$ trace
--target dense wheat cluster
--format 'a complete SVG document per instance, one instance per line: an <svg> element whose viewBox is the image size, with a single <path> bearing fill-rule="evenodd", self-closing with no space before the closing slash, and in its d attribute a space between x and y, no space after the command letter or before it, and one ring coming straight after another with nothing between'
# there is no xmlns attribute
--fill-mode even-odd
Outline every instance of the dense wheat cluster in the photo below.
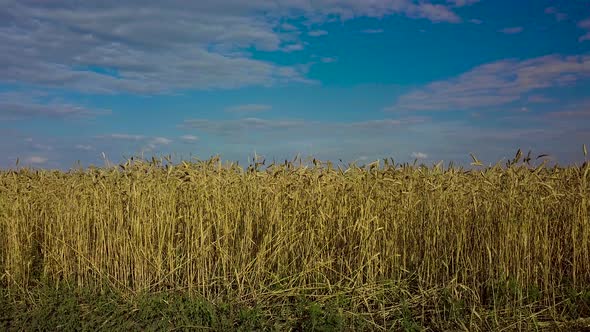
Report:
<svg viewBox="0 0 590 332"><path fill-rule="evenodd" d="M320 302L337 295L346 298L348 306L366 314L377 329L402 310L410 310L418 320L450 319L454 309L468 315L472 324L490 319L485 311L509 315L511 308L528 307L532 316L545 317L561 313L563 302L585 292L590 284L590 165L549 168L522 163L468 170L454 167L399 165L389 162L343 168L315 161L308 167L291 162L262 168L255 165L246 170L214 159L203 162L185 162L176 165L134 160L115 168L92 168L67 172L24 169L0 172L0 276L3 287L22 288L41 282L57 285L66 282L82 287L111 287L132 294L146 291L179 290L214 301L224 297L275 304L293 296L313 296Z"/></svg>

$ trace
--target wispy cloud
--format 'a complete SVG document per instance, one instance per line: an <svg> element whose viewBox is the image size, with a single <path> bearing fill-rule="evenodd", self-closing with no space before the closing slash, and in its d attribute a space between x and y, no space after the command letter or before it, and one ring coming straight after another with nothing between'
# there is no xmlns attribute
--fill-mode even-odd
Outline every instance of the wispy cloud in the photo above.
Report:
<svg viewBox="0 0 590 332"><path fill-rule="evenodd" d="M568 105L559 105L557 110L545 113L543 117L549 118L554 123L555 119L560 119L562 120L570 118L590 118L590 99L579 100Z"/></svg>
<svg viewBox="0 0 590 332"><path fill-rule="evenodd" d="M145 146L140 149L144 152L152 152L162 146L172 144L173 140L163 137L155 137L151 139L150 139Z"/></svg>
<svg viewBox="0 0 590 332"><path fill-rule="evenodd" d="M272 105L260 104L245 104L243 105L239 105L233 106L226 108L227 113L228 112L235 113L255 113L268 111L272 109Z"/></svg>
<svg viewBox="0 0 590 332"><path fill-rule="evenodd" d="M400 13L411 18L424 18L436 22L459 22L460 18L447 6L406 0L361 1L337 0L303 1L282 0L276 1L250 1L238 2L230 0L186 2L174 0L165 4L158 2L103 2L100 7L87 2L71 3L65 0L47 2L8 0L3 6L7 22L0 29L0 65L0 82L31 84L52 88L64 88L82 92L105 93L129 92L143 94L168 92L180 89L227 89L248 86L268 86L292 82L308 82L296 67L279 65L266 61L254 59L245 49L252 48L264 51L297 51L303 48L302 44L288 36L276 31L277 25L290 31L297 27L280 22L282 18L288 19L298 17L324 22L334 15L344 20L356 17L381 17Z"/></svg>
<svg viewBox="0 0 590 332"><path fill-rule="evenodd" d="M587 110L569 111L559 111L546 113L545 116L551 118L556 118L560 119L567 118L590 118L590 109L585 109Z"/></svg>
<svg viewBox="0 0 590 332"><path fill-rule="evenodd" d="M447 0L447 3L451 4L456 7L462 7L467 6L480 2L480 0Z"/></svg>
<svg viewBox="0 0 590 332"><path fill-rule="evenodd" d="M415 159L427 159L428 157L429 156L425 153L419 152L412 152L411 157Z"/></svg>
<svg viewBox="0 0 590 332"><path fill-rule="evenodd" d="M257 118L243 118L245 119L233 120L223 120L193 119L184 121L182 127L186 128L195 129L205 132L226 135L247 130L278 130L299 127L304 125L304 121L288 120L269 120Z"/></svg>
<svg viewBox="0 0 590 332"><path fill-rule="evenodd" d="M524 28L519 26L517 27L509 27L498 30L499 32L510 35L515 34L517 34L523 32Z"/></svg>
<svg viewBox="0 0 590 332"><path fill-rule="evenodd" d="M479 66L457 77L446 80L434 82L399 97L397 103L386 109L390 111L398 110L413 111L462 110L471 110L506 104L516 101L530 93L541 89L564 86L575 84L576 81L590 77L590 55L568 56L550 55L521 61L510 59L490 63Z"/></svg>
<svg viewBox="0 0 590 332"><path fill-rule="evenodd" d="M544 11L546 14L554 16L555 20L559 22L560 21L562 21L568 18L568 15L559 11L557 8L553 7L546 7Z"/></svg>
<svg viewBox="0 0 590 332"><path fill-rule="evenodd" d="M287 23L282 23L280 26L281 29L287 31L295 31L299 29L295 26L291 24Z"/></svg>
<svg viewBox="0 0 590 332"><path fill-rule="evenodd" d="M586 30L586 33L583 35L579 37L579 42L587 41L590 40L590 18L583 20L578 23L578 27L582 29Z"/></svg>
<svg viewBox="0 0 590 332"><path fill-rule="evenodd" d="M181 135L181 140L186 143L193 143L198 141L199 139L199 137L198 136L190 135L183 135L182 137Z"/></svg>
<svg viewBox="0 0 590 332"><path fill-rule="evenodd" d="M328 32L324 30L313 30L308 32L308 35L314 37L326 35L328 34Z"/></svg>
<svg viewBox="0 0 590 332"><path fill-rule="evenodd" d="M271 51L280 49L281 35L273 31L274 24L251 15L258 5L236 5L230 10L220 2L213 6L202 3L184 4L173 2L163 6L159 3L123 4L105 3L99 7L84 3L72 5L59 0L51 3L10 1L5 7L12 22L0 28L0 42L3 46L0 63L11 65L0 66L0 77L4 81L34 84L55 88L60 87L82 91L105 93L114 93L122 91L138 93L156 93L179 89L229 88L253 85L275 84L282 80L290 81L302 78L295 70L288 74L279 66L266 62L235 55L237 50L251 46L257 49ZM93 68L114 70L118 75L105 75L104 71Z"/></svg>
<svg viewBox="0 0 590 332"><path fill-rule="evenodd" d="M91 151L95 150L93 146L90 145L78 144L74 146L76 147L75 148L79 150L87 151Z"/></svg>
<svg viewBox="0 0 590 332"><path fill-rule="evenodd" d="M173 142L172 140L164 137L156 137L152 139L152 144L159 145L167 145Z"/></svg>
<svg viewBox="0 0 590 332"><path fill-rule="evenodd" d="M344 128L357 129L366 129L371 131L384 130L388 130L398 128L403 125L419 124L425 122L430 119L426 117L406 117L408 118L394 119L384 119L364 121L345 123L334 124L335 126Z"/></svg>
<svg viewBox="0 0 590 332"><path fill-rule="evenodd" d="M43 164L47 162L48 160L48 158L40 156L31 156L25 159L25 163L30 164Z"/></svg>
<svg viewBox="0 0 590 332"><path fill-rule="evenodd" d="M143 153L146 152L155 152L159 148L170 145L174 142L172 139L166 137L156 136L149 136L132 134L122 133L115 133L111 134L95 136L95 138L102 140L111 141L116 141L127 142L125 145L126 148L136 150Z"/></svg>
<svg viewBox="0 0 590 332"><path fill-rule="evenodd" d="M410 17L426 18L434 22L442 22L457 23L461 22L461 18L458 16L447 7L442 5L426 3L420 3L416 5L408 5L410 9L406 14Z"/></svg>
<svg viewBox="0 0 590 332"><path fill-rule="evenodd" d="M237 136L247 133L266 133L275 132L281 135L287 135L286 130L295 129L295 134L319 132L325 134L332 132L349 133L353 132L374 133L386 133L398 129L402 127L424 123L430 120L428 117L409 117L398 119L385 119L351 122L323 122L319 121L285 120L287 119L274 120L255 118L248 118L233 120L222 120L192 119L184 121L180 128L188 129L192 129L216 135L225 136Z"/></svg>
<svg viewBox="0 0 590 332"><path fill-rule="evenodd" d="M541 95L535 94L537 95L531 95L527 97L528 102L533 103L551 103L556 101L555 99L551 98Z"/></svg>
<svg viewBox="0 0 590 332"><path fill-rule="evenodd" d="M146 137L142 135L123 134L121 133L115 133L113 134L112 134L97 136L97 138L106 139L120 140L131 141L140 141L145 139Z"/></svg>
<svg viewBox="0 0 590 332"><path fill-rule="evenodd" d="M48 93L41 91L23 92L25 91L11 91L9 92L0 92L0 119L9 120L27 119L33 117L66 118L90 118L102 115L110 114L110 110L94 109L68 102L60 98L49 98Z"/></svg>
<svg viewBox="0 0 590 332"><path fill-rule="evenodd" d="M295 43L297 44L289 44L283 47L282 50L285 52L291 52L300 51L304 49L304 48L303 44L299 43Z"/></svg>
<svg viewBox="0 0 590 332"><path fill-rule="evenodd" d="M26 140L24 141L28 143L27 146L28 150L37 151L50 151L55 150L53 146L46 143L39 143L38 140L35 140L31 138L24 139Z"/></svg>
<svg viewBox="0 0 590 332"><path fill-rule="evenodd" d="M269 156L280 157L292 157L297 153L307 156L314 155L322 158L336 160L340 158L347 160L352 160L360 155L364 155L370 158L378 158L382 156L390 156L394 150L398 156L409 156L413 148L403 144L405 140L414 135L412 131L428 123L431 119L424 117L410 117L406 118L381 119L361 121L343 122L324 120L262 119L251 118L247 119L222 120L195 119L186 121L179 127L183 130L197 134L202 137L203 142L202 146L212 147L212 151L225 151L225 156L242 155L247 151L256 150ZM401 145L402 151L397 150Z"/></svg>
<svg viewBox="0 0 590 332"><path fill-rule="evenodd" d="M483 24L483 20L479 19L470 19L469 21L470 23L478 25Z"/></svg>
<svg viewBox="0 0 590 332"><path fill-rule="evenodd" d="M322 63L332 63L337 61L339 59L336 57L321 57L320 60Z"/></svg>
<svg viewBox="0 0 590 332"><path fill-rule="evenodd" d="M369 34L379 34L384 32L384 30L382 29L364 29L366 30L361 30L362 33Z"/></svg>

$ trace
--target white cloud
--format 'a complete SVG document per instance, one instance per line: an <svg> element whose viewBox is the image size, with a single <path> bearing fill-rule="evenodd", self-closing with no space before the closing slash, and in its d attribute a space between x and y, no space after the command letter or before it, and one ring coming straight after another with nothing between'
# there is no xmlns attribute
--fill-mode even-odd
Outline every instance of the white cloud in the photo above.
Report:
<svg viewBox="0 0 590 332"><path fill-rule="evenodd" d="M199 140L199 137L192 135L183 135L182 137L181 135L181 140L183 140L185 142L195 142Z"/></svg>
<svg viewBox="0 0 590 332"><path fill-rule="evenodd" d="M304 46L299 38L298 27L288 21L303 19L303 26L308 27L338 18L343 21L358 17L380 18L390 15L403 15L416 19L425 19L435 22L459 22L460 18L447 6L409 0L381 0L377 1L331 0L308 1L292 0L265 0L243 1L228 0L187 2L178 0L130 2L122 3L112 0L101 1L100 5L90 2L71 2L67 0L55 0L50 2L7 0L2 4L3 12L0 27L0 83L12 85L32 85L44 90L40 93L0 93L0 120L24 119L42 116L59 118L72 117L93 117L103 114L110 114L110 110L93 109L59 98L60 91L102 94L135 93L147 95L187 90L231 89L252 86L274 86L295 83L317 83L305 77L310 66L305 64L283 65L252 58L251 49L273 52L278 51L292 52L302 50ZM313 30L310 35L326 34L324 30ZM329 57L322 62L331 62Z"/></svg>
<svg viewBox="0 0 590 332"><path fill-rule="evenodd" d="M72 103L65 101L60 98L51 98L48 100L48 93L41 91L12 91L8 92L0 92L0 119L9 119L13 120L26 119L33 117L66 118L89 118L103 115L110 114L110 110L94 109Z"/></svg>
<svg viewBox="0 0 590 332"><path fill-rule="evenodd" d="M564 111L550 112L545 114L546 117L551 118L556 118L560 119L569 118L590 118L590 107L589 109L576 111Z"/></svg>
<svg viewBox="0 0 590 332"><path fill-rule="evenodd" d="M38 143L34 143L29 145L29 148L33 150L40 151L50 151L54 150L54 147L50 145Z"/></svg>
<svg viewBox="0 0 590 332"><path fill-rule="evenodd" d="M2 6L4 23L0 27L0 82L30 84L51 88L97 93L115 93L128 92L142 94L164 93L177 90L230 89L248 86L268 86L297 82L311 82L294 66L284 66L261 60L253 59L247 49L252 48L264 51L299 51L304 47L293 34L277 31L278 26L291 31L297 28L285 21L302 18L306 21L322 23L335 17L345 20L357 17L381 17L396 14L418 19L426 19L436 22L459 22L460 18L447 6L409 0L382 0L378 1L332 0L307 1L293 0L266 0L244 1L227 0L186 2L181 0L128 2L122 3L112 0L101 1L99 5L89 2L72 2L65 0L55 0L50 2L6 0Z"/></svg>
<svg viewBox="0 0 590 332"><path fill-rule="evenodd" d="M586 34L583 35L579 37L579 42L587 41L590 40L590 18L583 20L578 23L578 27L587 31Z"/></svg>
<svg viewBox="0 0 590 332"><path fill-rule="evenodd" d="M243 113L262 112L267 111L272 109L272 105L260 104L245 104L243 105L239 105L226 108L227 113L228 112L237 113Z"/></svg>
<svg viewBox="0 0 590 332"><path fill-rule="evenodd" d="M327 122L279 119L281 120L273 120L254 118L248 118L233 120L219 120L197 119L186 120L180 128L197 130L219 136L230 137L236 137L247 133L287 135L289 130L294 130L291 132L299 136L303 133L325 133L337 131L343 133L349 133L353 132L368 134L382 134L398 130L401 128L428 122L430 118L422 117L409 117L398 119L385 119L350 122Z"/></svg>
<svg viewBox="0 0 590 332"><path fill-rule="evenodd" d="M578 23L578 26L581 28L586 29L590 29L590 18L583 20Z"/></svg>
<svg viewBox="0 0 590 332"><path fill-rule="evenodd" d="M338 59L335 57L321 57L320 60L322 63L332 63L337 61Z"/></svg>
<svg viewBox="0 0 590 332"><path fill-rule="evenodd" d="M152 152L164 145L168 145L173 142L172 140L164 137L155 137L151 139L150 139L146 145L142 148L141 149L142 152Z"/></svg>
<svg viewBox="0 0 590 332"><path fill-rule="evenodd" d="M313 30L308 32L308 35L314 37L326 35L328 34L328 32L324 30Z"/></svg>
<svg viewBox="0 0 590 332"><path fill-rule="evenodd" d="M141 135L126 134L120 133L98 136L96 138L111 140L127 141L135 148L140 148L140 151L145 152L152 152L156 149L162 146L173 144L173 140L165 137L153 137ZM129 148L129 146L126 147Z"/></svg>
<svg viewBox="0 0 590 332"><path fill-rule="evenodd" d="M274 23L249 14L251 8L243 8L238 4L235 12L222 10L224 3L214 7L201 2L189 4L171 2L164 5L157 2L127 3L123 5L113 2L105 1L98 7L88 3L68 4L64 1L57 0L46 6L42 3L15 2L6 8L14 19L11 24L0 27L0 43L2 50L0 57L0 76L3 81L25 83L101 93L117 93L122 91L147 94L165 92L178 89L230 88L253 85L269 85L289 81L304 81L300 73L290 72L290 76L284 76L280 66L267 62L252 59L236 51L248 47L270 51L280 49L281 35L273 31ZM107 75L93 70L88 66L112 69L117 75Z"/></svg>
<svg viewBox="0 0 590 332"><path fill-rule="evenodd" d="M420 152L412 152L411 157L415 159L427 159L428 157L428 155L424 153Z"/></svg>
<svg viewBox="0 0 590 332"><path fill-rule="evenodd" d="M222 135L231 135L242 131L253 130L274 130L294 128L303 126L305 122L292 120L268 120L257 118L243 118L245 119L233 120L219 120L197 119L186 120L183 125L184 127Z"/></svg>
<svg viewBox="0 0 590 332"><path fill-rule="evenodd" d="M98 138L112 139L117 140L137 141L139 141L145 139L145 136L141 135L136 135L126 134L117 133L113 134L98 136Z"/></svg>
<svg viewBox="0 0 590 332"><path fill-rule="evenodd" d="M555 100L542 95L532 95L527 98L528 102L533 103L548 103L555 102Z"/></svg>
<svg viewBox="0 0 590 332"><path fill-rule="evenodd" d="M304 47L303 46L301 43L296 43L298 44L291 44L287 45L281 49L284 50L282 51L289 52L299 51L303 50Z"/></svg>
<svg viewBox="0 0 590 332"><path fill-rule="evenodd" d="M43 164L47 162L48 160L49 159L44 157L38 156L29 156L25 161L26 163L33 164Z"/></svg>
<svg viewBox="0 0 590 332"><path fill-rule="evenodd" d="M367 34L379 34L384 32L384 30L382 29L364 29L366 30L362 30L361 32Z"/></svg>
<svg viewBox="0 0 590 332"><path fill-rule="evenodd" d="M391 111L395 110L416 111L459 110L471 110L506 104L516 101L522 97L537 90L574 84L578 80L590 78L590 55L568 56L551 55L520 61L512 59L497 61L479 66L459 76L446 80L434 82L399 97L396 104L385 110Z"/></svg>
<svg viewBox="0 0 590 332"><path fill-rule="evenodd" d="M75 144L75 148L79 150L88 151L93 151L94 149L94 147L90 145L77 144L76 146Z"/></svg>
<svg viewBox="0 0 590 332"><path fill-rule="evenodd" d="M172 140L164 137L156 137L152 140L152 144L159 145L167 145L173 142Z"/></svg>
<svg viewBox="0 0 590 332"><path fill-rule="evenodd" d="M590 117L590 99L587 98L582 100L573 102L567 105L558 105L556 110L542 114L551 120L553 125L555 120L555 119L576 118L586 118ZM580 126L583 122L576 122L576 127Z"/></svg>
<svg viewBox="0 0 590 332"><path fill-rule="evenodd" d="M525 29L522 27L509 27L507 28L506 28L499 30L498 31L505 34L516 34L520 33Z"/></svg>
<svg viewBox="0 0 590 332"><path fill-rule="evenodd" d="M420 3L415 10L414 17L423 18L427 18L434 22L443 22L458 23L462 21L455 13L451 11L445 6L441 5L437 5L426 3ZM408 16L412 17L411 12Z"/></svg>
<svg viewBox="0 0 590 332"><path fill-rule="evenodd" d="M384 130L388 130L398 128L402 125L419 124L427 121L428 119L424 117L408 117L410 118L394 119L384 119L363 121L348 123L344 123L338 124L338 126L351 128L362 129L366 129L372 131Z"/></svg>
<svg viewBox="0 0 590 332"><path fill-rule="evenodd" d="M447 3L449 3L457 7L462 7L472 5L482 0L447 0Z"/></svg>
<svg viewBox="0 0 590 332"><path fill-rule="evenodd" d="M469 22L474 24L479 25L483 23L483 20L477 19L470 19Z"/></svg>
<svg viewBox="0 0 590 332"><path fill-rule="evenodd" d="M546 8L545 8L544 12L549 15L553 15L557 22L558 21L562 21L566 19L567 19L568 15L564 13L558 11L558 9L554 7L548 7Z"/></svg>
<svg viewBox="0 0 590 332"><path fill-rule="evenodd" d="M291 24L287 23L284 23L280 26L282 30L289 31L295 31L299 29L295 26Z"/></svg>

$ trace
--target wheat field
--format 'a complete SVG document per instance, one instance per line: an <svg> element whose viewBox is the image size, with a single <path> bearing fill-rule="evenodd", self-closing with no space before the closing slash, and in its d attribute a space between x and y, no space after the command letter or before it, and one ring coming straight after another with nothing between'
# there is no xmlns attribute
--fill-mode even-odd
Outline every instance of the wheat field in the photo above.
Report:
<svg viewBox="0 0 590 332"><path fill-rule="evenodd" d="M256 163L245 170L232 163L223 164L219 159L174 164L156 159L150 161L135 159L116 167L59 171L24 169L0 171L0 284L15 294L38 284L60 287L65 283L79 288L114 289L128 296L152 292L175 291L216 303L228 298L269 309L290 304L292 298L306 297L321 305L337 300L345 314L368 322L367 329L409 329L402 321L409 319L421 329L527 329L544 324L590 317L590 165L559 167L533 166L519 155L506 165L468 168L398 164L385 159L368 165L341 167L315 160L309 166L295 161L262 167Z"/></svg>

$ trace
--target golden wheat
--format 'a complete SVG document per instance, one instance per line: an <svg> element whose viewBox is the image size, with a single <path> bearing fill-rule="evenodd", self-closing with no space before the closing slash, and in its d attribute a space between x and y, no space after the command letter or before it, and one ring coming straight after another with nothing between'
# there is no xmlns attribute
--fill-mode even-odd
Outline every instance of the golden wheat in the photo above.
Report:
<svg viewBox="0 0 590 332"><path fill-rule="evenodd" d="M24 287L40 280L57 284L66 280L79 286L110 287L132 292L178 288L213 300L221 296L261 298L272 295L299 294L329 295L334 289L356 290L360 303L379 303L380 285L388 283L408 283L408 289L421 289L426 297L429 290L455 285L478 302L494 296L493 283L513 283L523 290L515 301L526 302L527 290L535 289L542 293L538 305L554 306L565 288L580 289L590 284L589 165L535 169L515 162L503 168L498 165L480 170L402 165L386 161L384 168L377 162L364 167L352 166L344 170L315 160L312 167L287 162L260 170L258 164L245 171L234 164L224 165L217 159L162 166L161 161L131 160L118 168L95 168L66 172L24 169L0 172L0 272L2 284Z"/></svg>

